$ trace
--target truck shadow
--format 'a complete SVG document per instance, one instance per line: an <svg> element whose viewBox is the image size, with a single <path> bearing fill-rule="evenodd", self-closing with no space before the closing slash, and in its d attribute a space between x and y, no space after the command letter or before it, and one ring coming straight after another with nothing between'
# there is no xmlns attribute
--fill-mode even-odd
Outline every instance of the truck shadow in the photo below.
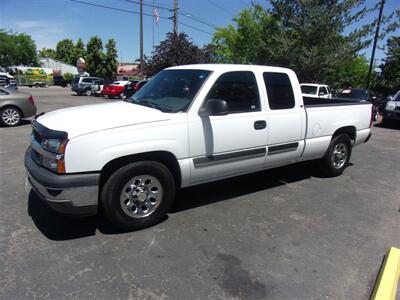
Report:
<svg viewBox="0 0 400 300"><path fill-rule="evenodd" d="M178 191L174 204L169 213L174 213L218 202L223 201L264 190L314 177L321 177L312 162L304 162L259 172L243 175L236 177L191 187Z"/></svg>
<svg viewBox="0 0 400 300"><path fill-rule="evenodd" d="M321 177L316 171L313 162L306 162L240 176L211 183L199 185L181 190L177 193L174 204L169 213L172 215L175 213L223 201L290 183L299 181L313 177ZM113 228L105 218L100 214L91 217L77 218L67 216L57 213L52 210L31 190L29 194L28 203L28 213L31 217L34 223L44 236L51 240L57 241L77 239L96 235L97 230L104 234L120 234L125 232Z"/></svg>

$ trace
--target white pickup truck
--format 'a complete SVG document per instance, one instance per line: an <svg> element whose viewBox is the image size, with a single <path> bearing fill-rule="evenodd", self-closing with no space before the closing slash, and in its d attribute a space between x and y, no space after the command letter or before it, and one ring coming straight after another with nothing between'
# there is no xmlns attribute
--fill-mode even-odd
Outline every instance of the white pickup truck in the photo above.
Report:
<svg viewBox="0 0 400 300"><path fill-rule="evenodd" d="M26 153L25 160L29 181L36 192L57 211L69 214L95 214L99 208L115 226L125 229L138 229L158 223L165 215L173 202L176 189L307 160L319 160L322 169L328 177L341 174L350 158L352 147L368 141L371 134L371 103L336 99L303 98L298 80L294 72L284 68L262 66L209 64L173 67L163 70L146 84L139 92L125 101L68 108L42 114L33 121L31 144Z"/></svg>
<svg viewBox="0 0 400 300"><path fill-rule="evenodd" d="M302 83L300 85L303 97L320 98L324 99L328 99L332 98L331 90L330 90L329 86L321 84L309 83Z"/></svg>

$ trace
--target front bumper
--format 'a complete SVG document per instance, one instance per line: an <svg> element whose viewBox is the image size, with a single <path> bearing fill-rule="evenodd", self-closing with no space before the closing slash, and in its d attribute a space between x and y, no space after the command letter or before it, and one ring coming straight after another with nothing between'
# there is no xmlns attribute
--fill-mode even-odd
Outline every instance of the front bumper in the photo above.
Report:
<svg viewBox="0 0 400 300"><path fill-rule="evenodd" d="M98 198L100 173L74 174L56 174L36 164L31 157L31 148L29 147L25 155L25 166L28 172L28 180L34 191L54 210L61 213L75 215L93 215L97 213L98 207Z"/></svg>
<svg viewBox="0 0 400 300"><path fill-rule="evenodd" d="M392 111L384 111L383 114L383 118L386 120L395 120L399 121L400 119L400 112L399 110L396 110Z"/></svg>

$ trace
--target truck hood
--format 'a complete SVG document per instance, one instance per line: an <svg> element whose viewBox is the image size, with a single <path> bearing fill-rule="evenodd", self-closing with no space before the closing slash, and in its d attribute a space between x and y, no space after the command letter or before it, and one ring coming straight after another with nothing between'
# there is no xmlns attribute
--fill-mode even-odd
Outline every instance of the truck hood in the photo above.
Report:
<svg viewBox="0 0 400 300"><path fill-rule="evenodd" d="M121 101L109 103L96 104L80 106L62 109L46 113L37 118L37 121L49 129L64 131L68 133L68 138L71 139L83 135L103 130L132 125L146 123L161 121L165 121L170 119L170 115L155 109Z"/></svg>

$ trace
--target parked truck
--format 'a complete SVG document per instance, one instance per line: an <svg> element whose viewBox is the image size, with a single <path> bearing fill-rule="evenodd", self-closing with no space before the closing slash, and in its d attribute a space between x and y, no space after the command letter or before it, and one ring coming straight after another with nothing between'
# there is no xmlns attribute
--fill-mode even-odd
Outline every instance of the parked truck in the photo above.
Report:
<svg viewBox="0 0 400 300"><path fill-rule="evenodd" d="M368 141L371 135L371 106L370 102L338 99L320 99L303 97L298 80L294 72L284 68L261 66L208 64L172 67L161 71L129 100L69 108L42 114L34 121L31 142L25 156L25 165L28 171L28 179L37 194L57 211L69 214L96 214L99 208L115 226L125 229L138 229L153 225L164 218L172 204L176 189L307 160L317 160L322 171L328 176L336 176L342 173L349 162L353 147Z"/></svg>

